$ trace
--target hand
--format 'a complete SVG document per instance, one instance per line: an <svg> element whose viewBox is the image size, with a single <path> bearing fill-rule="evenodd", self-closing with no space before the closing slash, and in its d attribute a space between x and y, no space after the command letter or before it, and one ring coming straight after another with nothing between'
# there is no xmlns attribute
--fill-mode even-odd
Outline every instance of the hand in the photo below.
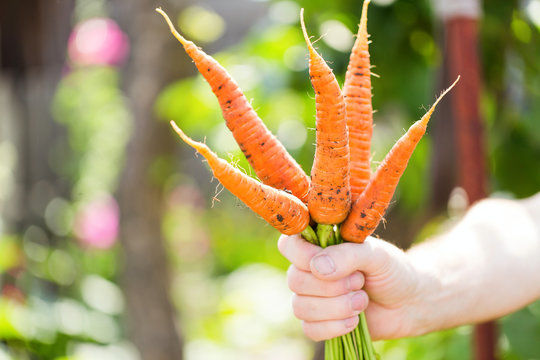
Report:
<svg viewBox="0 0 540 360"><path fill-rule="evenodd" d="M370 237L362 244L348 243L333 246L323 249L307 242L298 235L292 236L281 235L278 244L279 251L292 263L288 271L288 285L294 293L293 308L295 316L303 321L303 328L306 335L316 341L333 338L351 332L358 325L358 314L365 310L368 325L373 340L402 337L415 334L419 331L413 328L418 313L411 309L418 309L419 289L418 277L406 254L394 246L382 240Z"/></svg>

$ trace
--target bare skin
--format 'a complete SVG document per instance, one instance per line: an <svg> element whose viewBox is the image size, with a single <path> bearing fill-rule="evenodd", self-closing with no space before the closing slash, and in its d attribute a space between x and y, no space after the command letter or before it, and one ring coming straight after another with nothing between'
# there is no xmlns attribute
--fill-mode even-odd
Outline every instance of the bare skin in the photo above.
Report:
<svg viewBox="0 0 540 360"><path fill-rule="evenodd" d="M349 333L358 323L358 312L365 310L369 328L374 340L415 336L438 330L490 320L512 312L540 298L540 194L524 200L489 199L477 203L453 229L404 252L383 240L370 237L362 244L347 243L322 249L305 241L298 235L280 237L278 244L279 250L292 263L287 274L289 286L294 293L293 308L295 315L302 321L305 334L316 342Z"/></svg>

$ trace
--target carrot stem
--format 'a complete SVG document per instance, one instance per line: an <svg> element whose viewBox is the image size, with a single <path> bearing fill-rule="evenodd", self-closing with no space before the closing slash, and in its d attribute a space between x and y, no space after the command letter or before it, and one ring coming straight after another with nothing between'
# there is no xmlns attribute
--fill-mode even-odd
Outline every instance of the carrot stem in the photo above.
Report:
<svg viewBox="0 0 540 360"><path fill-rule="evenodd" d="M317 229L317 236L319 240L320 246L324 248L328 246L333 245L335 242L333 238L334 236L334 229L333 225L322 224L318 224Z"/></svg>
<svg viewBox="0 0 540 360"><path fill-rule="evenodd" d="M302 237L309 242L315 245L320 245L319 240L316 233L315 232L312 227L308 225L301 233Z"/></svg>
<svg viewBox="0 0 540 360"><path fill-rule="evenodd" d="M373 347L364 312L359 315L359 324L352 332L333 339L326 340L325 345L325 360L376 360L378 359ZM307 235L312 237L315 236L316 242L308 240L305 235L309 230L302 233L305 239L315 244L319 243L322 248L329 246L340 244L344 242L339 234L339 230L336 226L330 225L318 224L316 234L311 227L307 227L314 233Z"/></svg>
<svg viewBox="0 0 540 360"><path fill-rule="evenodd" d="M333 339L329 340L325 343L324 352L324 359L327 360L334 360L333 353L334 353L334 349L331 342Z"/></svg>
<svg viewBox="0 0 540 360"><path fill-rule="evenodd" d="M364 311L359 315L360 319L360 325L356 328L361 334L362 344L364 344L366 348L367 352L367 353L364 354L366 358L367 359L371 360L371 359L375 360L376 358L375 350L374 350L371 338L369 332L365 315Z"/></svg>
<svg viewBox="0 0 540 360"><path fill-rule="evenodd" d="M352 339L351 333L349 333L342 336L345 347L345 351L346 357L347 359L356 360L357 358L356 353Z"/></svg>

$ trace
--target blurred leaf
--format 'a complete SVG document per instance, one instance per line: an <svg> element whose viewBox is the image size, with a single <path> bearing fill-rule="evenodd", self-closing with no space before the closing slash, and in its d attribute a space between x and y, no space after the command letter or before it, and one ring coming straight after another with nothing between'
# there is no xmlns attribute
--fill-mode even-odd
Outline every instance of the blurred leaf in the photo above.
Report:
<svg viewBox="0 0 540 360"><path fill-rule="evenodd" d="M502 329L510 344L510 353L518 356L518 358L525 359L540 359L540 350L538 346L538 340L540 337L540 317L533 314L529 308L524 308L509 316L505 317L502 321Z"/></svg>
<svg viewBox="0 0 540 360"><path fill-rule="evenodd" d="M200 75L199 77L176 82L168 86L160 95L156 101L155 107L157 115L162 119L167 121L174 120L187 134L196 133L202 133L211 126L223 120L217 102L213 96L209 87Z"/></svg>
<svg viewBox="0 0 540 360"><path fill-rule="evenodd" d="M12 268L22 265L23 256L20 248L18 239L14 236L0 236L0 274Z"/></svg>
<svg viewBox="0 0 540 360"><path fill-rule="evenodd" d="M519 126L509 130L495 150L493 154L493 170L498 182L496 186L501 189L509 190L518 197L523 197L530 196L539 191L540 177L540 148L537 144L530 144L527 133L523 131L523 127Z"/></svg>

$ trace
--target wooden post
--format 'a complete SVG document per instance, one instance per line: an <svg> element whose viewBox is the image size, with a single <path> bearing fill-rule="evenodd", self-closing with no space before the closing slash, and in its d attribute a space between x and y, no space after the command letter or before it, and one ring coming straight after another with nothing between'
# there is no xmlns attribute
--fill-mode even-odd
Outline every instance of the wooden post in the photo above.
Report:
<svg viewBox="0 0 540 360"><path fill-rule="evenodd" d="M118 197L121 214L120 234L123 252L123 266L122 283L127 301L127 333L137 348L142 360L182 360L184 341L177 312L172 302L170 292L170 277L162 226L166 199L164 182L158 182L150 176L152 165L158 158L173 157L176 142L166 121L157 121L154 114L154 102L161 90L172 80L182 77L181 69L190 68L187 58L180 64L181 50L170 36L160 17L154 10L156 3L151 0L124 1L115 0L110 2L112 15L127 32L131 42L132 58L124 70L125 88L133 118L133 133L126 151L126 161L118 192ZM175 11L186 5L186 1L176 1Z"/></svg>
<svg viewBox="0 0 540 360"><path fill-rule="evenodd" d="M443 0L435 0L435 7L444 23L445 36L446 76L453 80L461 74L461 81L451 94L451 102L457 152L458 167L458 184L465 189L471 204L487 196L487 170L483 128L479 107L479 103L481 84L481 68L478 52L478 26L481 4L479 0L455 0L451 2ZM496 325L494 321L475 325L474 334L474 359L481 360L488 360L495 359L497 336Z"/></svg>
<svg viewBox="0 0 540 360"><path fill-rule="evenodd" d="M459 184L464 188L468 195L471 204L487 196L487 175L483 135L483 128L479 111L480 69L477 51L477 23L476 19L458 18L452 18L445 23L447 39L447 55L450 59L448 72L454 77L461 73L463 81L453 94L452 103L455 123L457 149L459 162L458 171ZM478 360L489 360L495 358L496 338L496 327L495 322L488 322L475 326L474 333L475 354L474 358Z"/></svg>

